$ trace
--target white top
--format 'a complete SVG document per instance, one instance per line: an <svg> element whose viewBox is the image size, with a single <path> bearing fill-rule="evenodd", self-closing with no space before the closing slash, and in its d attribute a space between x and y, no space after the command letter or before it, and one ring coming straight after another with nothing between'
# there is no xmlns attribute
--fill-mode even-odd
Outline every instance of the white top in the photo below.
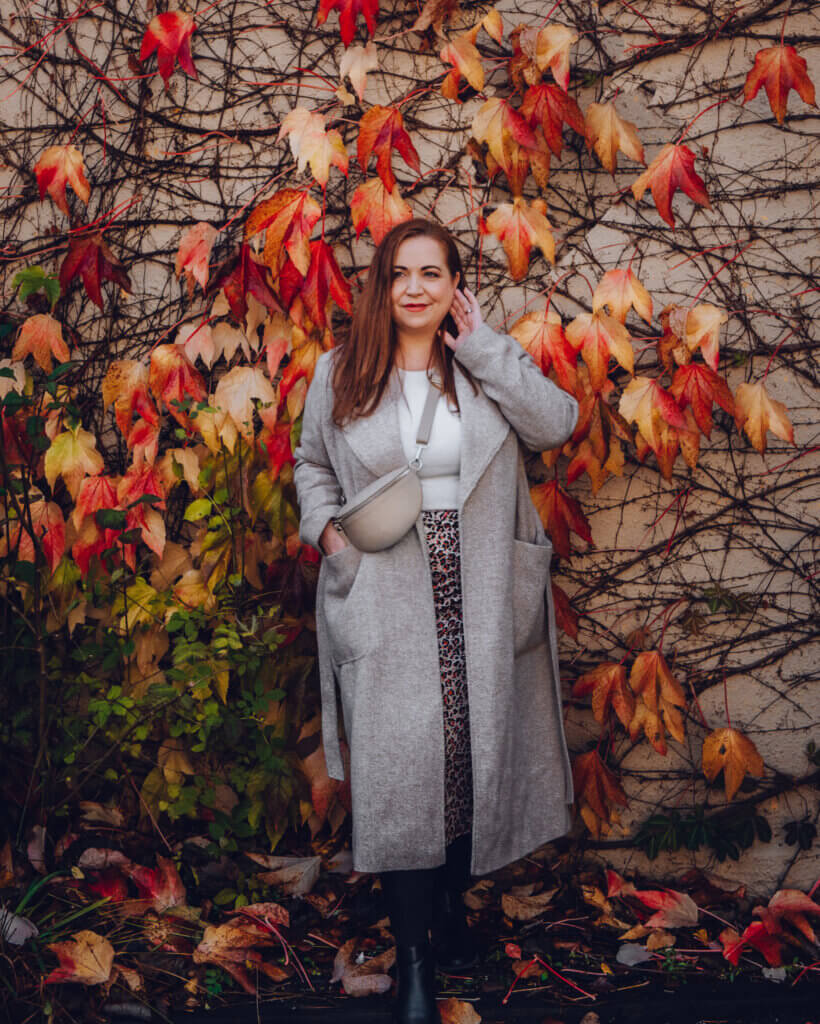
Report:
<svg viewBox="0 0 820 1024"><path fill-rule="evenodd" d="M423 464L419 474L422 490L422 509L457 508L460 469L461 435L462 426L460 416L452 410L441 394L437 403L428 445L423 449L422 458ZM427 370L405 370L396 366L406 401L399 401L399 421L402 445L407 459L413 458L417 447L415 442L429 386Z"/></svg>

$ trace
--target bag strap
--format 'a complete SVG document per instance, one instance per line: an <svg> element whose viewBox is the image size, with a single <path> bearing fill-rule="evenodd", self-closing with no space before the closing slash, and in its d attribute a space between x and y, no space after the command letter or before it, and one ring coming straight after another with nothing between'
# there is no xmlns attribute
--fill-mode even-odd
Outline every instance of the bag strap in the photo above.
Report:
<svg viewBox="0 0 820 1024"><path fill-rule="evenodd" d="M441 392L436 383L431 379L417 434L416 441L417 448L414 456L410 461L410 466L417 470L422 466L422 451L428 444L439 396Z"/></svg>

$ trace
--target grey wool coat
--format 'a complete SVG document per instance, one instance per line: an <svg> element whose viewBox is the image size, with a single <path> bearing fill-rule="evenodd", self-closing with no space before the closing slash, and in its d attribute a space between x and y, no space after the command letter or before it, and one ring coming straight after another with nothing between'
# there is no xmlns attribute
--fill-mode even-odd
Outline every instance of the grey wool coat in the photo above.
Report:
<svg viewBox="0 0 820 1024"><path fill-rule="evenodd" d="M474 806L470 871L476 876L496 870L570 830L573 781L564 732L555 621L550 582L551 545L530 496L519 440L535 451L559 446L571 435L578 417L577 401L550 381L516 340L481 323L454 352L455 382L463 422L459 498L463 617L471 739ZM432 584L421 514L414 527L393 547L368 554L350 546L322 558L317 586L316 615L324 749L330 778L346 778L338 737L337 683L350 755L353 869L361 872L434 867L445 861L445 770L443 708ZM333 349L320 355L306 399L294 474L301 515L300 538L318 549L320 533L349 496L405 461L397 413L402 389L395 371L376 411L338 428L331 421L332 397L329 374ZM476 396L459 366L467 366L480 387Z"/></svg>

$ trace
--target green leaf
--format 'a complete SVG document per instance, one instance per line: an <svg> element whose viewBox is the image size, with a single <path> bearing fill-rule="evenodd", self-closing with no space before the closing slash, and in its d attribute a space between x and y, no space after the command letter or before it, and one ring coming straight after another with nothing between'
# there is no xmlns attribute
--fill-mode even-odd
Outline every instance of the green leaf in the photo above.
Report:
<svg viewBox="0 0 820 1024"><path fill-rule="evenodd" d="M185 509L184 518L186 521L195 522L210 514L211 510L211 502L209 498L205 497L194 501Z"/></svg>
<svg viewBox="0 0 820 1024"><path fill-rule="evenodd" d="M39 266L30 266L19 271L14 277L12 283L14 290L20 288L19 301L24 302L31 295L36 293L42 289L45 293L52 310L60 296L60 284L56 275L48 274Z"/></svg>

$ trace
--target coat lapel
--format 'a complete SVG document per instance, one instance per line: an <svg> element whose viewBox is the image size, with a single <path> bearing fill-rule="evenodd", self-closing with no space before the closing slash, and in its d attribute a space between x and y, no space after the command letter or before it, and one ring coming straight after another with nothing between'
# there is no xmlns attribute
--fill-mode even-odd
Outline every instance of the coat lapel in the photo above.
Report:
<svg viewBox="0 0 820 1024"><path fill-rule="evenodd" d="M511 428L494 401L488 398L478 381L478 394L474 394L472 387L456 361L454 365L456 391L461 412L462 430L462 442L459 490L459 508L461 508ZM375 411L368 417L358 417L340 429L342 434L359 460L377 477L387 473L401 465L407 459L401 441L399 422L399 403L401 399L401 387L397 372L393 373L381 402Z"/></svg>

